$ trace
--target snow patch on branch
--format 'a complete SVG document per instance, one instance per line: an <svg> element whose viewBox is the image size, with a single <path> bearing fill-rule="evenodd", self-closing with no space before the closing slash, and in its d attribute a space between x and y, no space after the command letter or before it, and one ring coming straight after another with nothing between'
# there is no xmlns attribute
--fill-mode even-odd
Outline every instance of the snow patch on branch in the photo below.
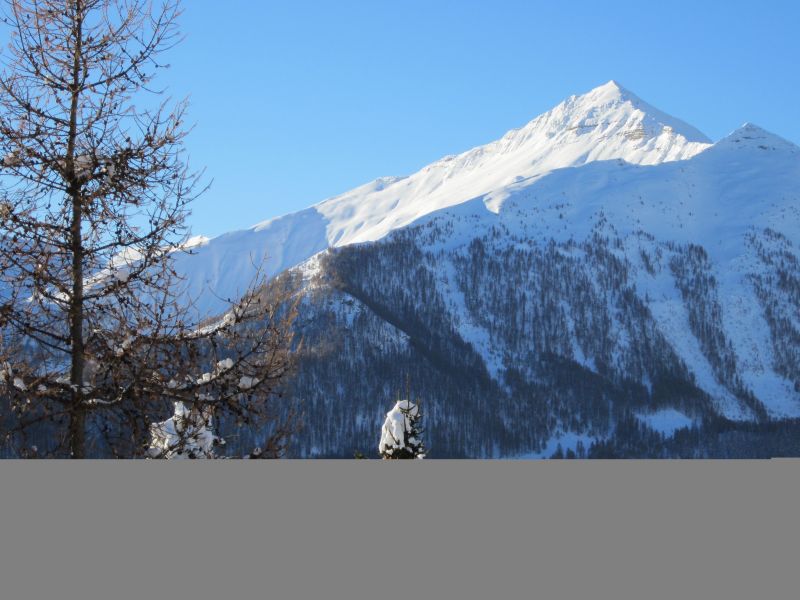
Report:
<svg viewBox="0 0 800 600"><path fill-rule="evenodd" d="M247 390L251 389L257 385L258 385L259 381L258 379L253 377L247 376L241 376L238 386L240 390Z"/></svg>
<svg viewBox="0 0 800 600"><path fill-rule="evenodd" d="M21 377L15 376L13 370L9 364L5 362L0 368L0 383L7 384L10 382L15 388L21 391L27 391L27 386Z"/></svg>

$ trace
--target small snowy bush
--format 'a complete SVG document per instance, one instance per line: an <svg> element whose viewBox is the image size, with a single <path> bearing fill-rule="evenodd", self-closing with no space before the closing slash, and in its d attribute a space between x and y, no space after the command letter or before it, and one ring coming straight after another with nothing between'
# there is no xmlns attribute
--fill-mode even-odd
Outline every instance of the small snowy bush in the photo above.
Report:
<svg viewBox="0 0 800 600"><path fill-rule="evenodd" d="M185 458L193 459L208 458L215 458L215 448L224 444L224 440L215 436L213 432L211 410L207 407L201 410L195 407L189 408L182 402L176 402L173 416L165 421L158 423L153 423L150 428L151 440L148 454L152 458L164 458L168 459Z"/></svg>

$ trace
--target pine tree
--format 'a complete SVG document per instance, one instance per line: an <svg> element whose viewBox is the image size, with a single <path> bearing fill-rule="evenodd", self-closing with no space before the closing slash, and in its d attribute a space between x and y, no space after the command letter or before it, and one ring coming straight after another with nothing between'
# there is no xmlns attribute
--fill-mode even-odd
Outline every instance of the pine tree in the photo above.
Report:
<svg viewBox="0 0 800 600"><path fill-rule="evenodd" d="M388 414L383 425L381 439L379 445L379 453L384 460L396 459L420 459L425 458L427 452L422 439L422 414L418 403L414 403L409 400L399 400Z"/></svg>

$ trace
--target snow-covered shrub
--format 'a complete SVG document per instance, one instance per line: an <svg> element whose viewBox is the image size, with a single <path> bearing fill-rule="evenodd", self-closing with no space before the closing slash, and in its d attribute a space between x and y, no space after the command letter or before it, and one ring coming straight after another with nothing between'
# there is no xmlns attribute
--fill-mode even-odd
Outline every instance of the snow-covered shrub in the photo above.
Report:
<svg viewBox="0 0 800 600"><path fill-rule="evenodd" d="M204 458L215 458L215 448L225 444L224 440L214 435L213 430L213 419L210 408L187 407L183 402L176 402L173 416L165 421L151 424L150 431L152 437L148 454L152 458L164 458L168 459L181 458L197 459Z"/></svg>

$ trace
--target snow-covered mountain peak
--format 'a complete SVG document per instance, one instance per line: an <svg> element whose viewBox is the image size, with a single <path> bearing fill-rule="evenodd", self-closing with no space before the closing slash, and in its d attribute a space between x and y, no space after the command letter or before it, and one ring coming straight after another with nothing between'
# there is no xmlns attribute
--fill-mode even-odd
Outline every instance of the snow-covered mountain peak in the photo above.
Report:
<svg viewBox="0 0 800 600"><path fill-rule="evenodd" d="M593 437L632 435L631 449L652 438L642 437L640 423L673 437L677 429L656 424L666 416L681 428L708 423L712 435L729 433L718 416L733 420L800 418L800 312L800 258L795 241L800 231L800 148L749 123L712 146L698 130L656 109L613 81L573 97L496 141L437 161L404 178L380 178L306 209L198 244L194 256L181 256L176 266L200 312L219 312L227 307L217 299L241 297L261 260L268 276L290 269L304 287L302 329L309 351L292 394L307 400L321 420L308 441L313 453L351 451L365 434L356 427L339 436L319 435L331 410L350 410L361 424L369 424L385 382L415 371L431 386L421 392L436 403L434 447L453 452L539 452L563 434L590 444Z"/></svg>
<svg viewBox="0 0 800 600"><path fill-rule="evenodd" d="M266 256L265 272L274 274L296 265L325 248L376 240L433 212L481 197L487 210L497 213L509 195L521 184L527 185L558 169L581 166L591 162L618 159L634 164L649 165L690 158L709 147L708 139L696 129L652 107L615 82L611 81L582 95L572 96L519 129L510 131L500 139L456 155L447 156L406 177L380 178L322 202L306 210L265 221L248 230L223 235L200 248L197 256L184 260L179 269L186 274L192 296L201 298L199 306L211 308L216 296L235 297L255 262Z"/></svg>
<svg viewBox="0 0 800 600"><path fill-rule="evenodd" d="M791 142L752 123L746 123L715 144L715 148L722 149L751 149L756 148L762 150L778 150L787 151L794 154L800 152L800 148Z"/></svg>
<svg viewBox="0 0 800 600"><path fill-rule="evenodd" d="M580 100L579 104L592 104L596 106L600 106L640 99L613 79L606 83L596 87L584 94L571 96L571 99L575 99Z"/></svg>
<svg viewBox="0 0 800 600"><path fill-rule="evenodd" d="M329 241L335 245L379 239L391 230L405 225L430 212L460 203L481 195L492 194L486 207L495 212L502 203L504 192L494 193L524 180L529 181L556 169L580 165L599 160L621 159L634 164L653 164L689 158L709 147L709 139L692 127L652 107L612 80L580 96L572 96L519 129L512 130L498 140L456 155L449 155L425 167L416 173L389 186L369 184L319 204L315 208L333 223L339 221L343 227L329 227Z"/></svg>
<svg viewBox="0 0 800 600"><path fill-rule="evenodd" d="M711 142L702 132L682 121L664 113L646 102L613 80L597 87L584 94L570 97L553 109L531 122L525 129L540 126L545 122L550 128L550 133L554 135L565 129L578 135L594 132L599 132L606 139L619 134L629 141L642 141L659 136L665 132L681 137L686 141L707 144Z"/></svg>
<svg viewBox="0 0 800 600"><path fill-rule="evenodd" d="M593 91L599 92L604 91L611 93L626 93L627 91L620 83L613 79L612 79L605 83L596 87Z"/></svg>

